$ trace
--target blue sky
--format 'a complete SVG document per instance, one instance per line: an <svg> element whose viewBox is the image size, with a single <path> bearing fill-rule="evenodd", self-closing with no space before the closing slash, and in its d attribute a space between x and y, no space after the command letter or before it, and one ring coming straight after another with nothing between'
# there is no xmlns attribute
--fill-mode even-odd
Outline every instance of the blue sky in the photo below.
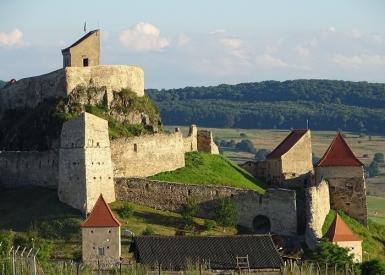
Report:
<svg viewBox="0 0 385 275"><path fill-rule="evenodd" d="M42 74L60 68L62 64L61 50L83 35L83 24L86 19L88 30L100 27L102 31L102 64L137 64L145 69L145 88L166 88L210 85L268 80L281 80L307 78L321 78L377 82L385 82L385 1L326 0L320 1L311 0L229 1L223 0L167 1L87 1L52 1L1 0L0 5L0 79L5 80Z"/></svg>

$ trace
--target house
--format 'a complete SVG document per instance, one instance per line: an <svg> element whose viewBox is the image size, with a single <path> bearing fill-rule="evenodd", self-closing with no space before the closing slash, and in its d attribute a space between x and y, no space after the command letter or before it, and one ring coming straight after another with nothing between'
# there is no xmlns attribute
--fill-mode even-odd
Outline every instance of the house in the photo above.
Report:
<svg viewBox="0 0 385 275"><path fill-rule="evenodd" d="M98 264L114 264L120 260L121 253L120 222L113 214L111 210L101 194L94 206L92 211L85 221L81 224L82 230L82 256L83 262L94 266Z"/></svg>
<svg viewBox="0 0 385 275"><path fill-rule="evenodd" d="M76 67L80 67L95 66L100 64L100 30L97 29L89 32L82 37L70 46L62 50L63 60L63 66L64 68L68 66Z"/></svg>
<svg viewBox="0 0 385 275"><path fill-rule="evenodd" d="M366 182L365 184L363 163L355 156L340 132L338 132L323 156L318 162L315 167L315 177L317 182L324 180L328 182L330 193L330 204L332 209L340 209L359 221L364 224L367 224Z"/></svg>
<svg viewBox="0 0 385 275"><path fill-rule="evenodd" d="M271 183L282 183L287 180L299 178L303 176L306 176L313 171L312 156L311 135L309 129L295 129L270 153L266 157L266 180Z"/></svg>
<svg viewBox="0 0 385 275"><path fill-rule="evenodd" d="M206 268L217 271L246 270L252 272L262 272L260 274L280 274L283 262L278 252L275 247L270 235L234 235L231 236L138 236L134 238L133 250L137 262L156 269L160 268L164 270L184 270L190 265L194 265L198 268Z"/></svg>
<svg viewBox="0 0 385 275"><path fill-rule="evenodd" d="M355 262L362 262L362 239L353 233L350 229L344 222L337 212L335 219L333 222L325 236L328 240L343 248L348 248L351 254L355 257L353 258Z"/></svg>

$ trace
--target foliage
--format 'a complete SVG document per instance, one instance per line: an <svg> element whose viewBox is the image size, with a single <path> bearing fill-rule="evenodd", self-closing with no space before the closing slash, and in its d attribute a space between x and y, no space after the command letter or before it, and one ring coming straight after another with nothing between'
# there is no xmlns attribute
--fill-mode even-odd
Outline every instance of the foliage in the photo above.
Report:
<svg viewBox="0 0 385 275"><path fill-rule="evenodd" d="M215 219L217 223L223 227L228 226L235 226L237 221L238 215L238 214L235 203L229 198L222 198L217 201L217 205L215 211Z"/></svg>
<svg viewBox="0 0 385 275"><path fill-rule="evenodd" d="M244 139L235 146L235 148L239 151L241 151L253 153L255 154L256 152L256 150L252 142L248 139Z"/></svg>
<svg viewBox="0 0 385 275"><path fill-rule="evenodd" d="M211 230L216 226L216 222L212 220L206 219L204 221L204 227L206 231L210 231Z"/></svg>
<svg viewBox="0 0 385 275"><path fill-rule="evenodd" d="M119 216L124 219L126 219L132 217L134 210L133 206L129 203L125 202L117 211Z"/></svg>
<svg viewBox="0 0 385 275"><path fill-rule="evenodd" d="M370 275L385 274L385 262L376 259L368 261L362 263L360 267L361 269L361 274L364 275Z"/></svg>
<svg viewBox="0 0 385 275"><path fill-rule="evenodd" d="M181 212L182 217L185 224L185 225L190 226L193 224L193 219L197 214L199 211L199 206L196 201L193 197L188 197L187 200L186 204L183 205Z"/></svg>
<svg viewBox="0 0 385 275"><path fill-rule="evenodd" d="M148 236L152 235L156 235L155 232L155 230L150 226L148 226L143 230L142 235L146 235Z"/></svg>
<svg viewBox="0 0 385 275"><path fill-rule="evenodd" d="M374 161L372 161L368 167L366 169L369 175L369 177L374 177L379 175L380 173L379 165L378 162Z"/></svg>
<svg viewBox="0 0 385 275"><path fill-rule="evenodd" d="M271 151L267 149L258 149L256 153L254 158L255 158L256 161L263 161L267 158L266 157Z"/></svg>
<svg viewBox="0 0 385 275"><path fill-rule="evenodd" d="M0 256L3 256L7 254L10 250L13 244L13 241L15 234L13 231L9 230L10 231L0 231L0 244L1 242L0 251Z"/></svg>
<svg viewBox="0 0 385 275"><path fill-rule="evenodd" d="M313 253L312 252L311 258L321 264L337 265L336 266L338 270L345 268L345 265L353 265L353 255L349 255L349 251L347 248L343 248L331 242L327 241L321 241L317 246Z"/></svg>
<svg viewBox="0 0 385 275"><path fill-rule="evenodd" d="M334 130L339 128L350 131L364 133L372 132L385 133L385 108L385 84L374 83L326 80L295 80L293 81L265 81L257 83L243 83L235 85L221 85L209 87L188 87L180 89L160 90L147 90L146 92L159 106L165 124L174 125L188 125L194 123L207 127L228 128L263 128L267 129L276 128L284 129L295 128L304 128L305 120L309 118L310 127L315 130Z"/></svg>
<svg viewBox="0 0 385 275"><path fill-rule="evenodd" d="M263 185L247 172L223 156L199 152L190 152L185 154L185 160L186 164L185 167L169 172L165 172L149 177L149 179L184 183L189 184L210 184L232 186L242 188L252 189L258 192L264 192Z"/></svg>
<svg viewBox="0 0 385 275"><path fill-rule="evenodd" d="M380 164L380 163L384 163L384 154L379 152L375 153L374 156L373 161L374 161Z"/></svg>

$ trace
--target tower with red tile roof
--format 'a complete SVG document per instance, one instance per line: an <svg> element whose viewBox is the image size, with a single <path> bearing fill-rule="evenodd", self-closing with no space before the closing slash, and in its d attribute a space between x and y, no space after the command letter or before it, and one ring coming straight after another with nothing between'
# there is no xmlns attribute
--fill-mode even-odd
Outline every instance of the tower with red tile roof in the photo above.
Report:
<svg viewBox="0 0 385 275"><path fill-rule="evenodd" d="M311 134L309 129L295 129L269 154L266 157L266 178L268 182L280 184L287 180L299 178L307 175L313 171L312 157Z"/></svg>
<svg viewBox="0 0 385 275"><path fill-rule="evenodd" d="M114 215L102 195L101 193L90 214L81 225L82 229L82 256L83 262L93 265L96 265L102 263L115 263L120 260L121 253L120 224L119 220Z"/></svg>
<svg viewBox="0 0 385 275"><path fill-rule="evenodd" d="M346 224L343 220L338 213L337 213L335 218L328 231L325 235L325 238L341 247L349 249L350 253L354 255L354 262L362 262L362 239L351 231L351 230Z"/></svg>
<svg viewBox="0 0 385 275"><path fill-rule="evenodd" d="M329 185L330 200L331 208L336 209L341 209L364 224L367 224L366 186L365 182L363 166L362 162L356 157L348 145L341 133L337 133L324 155L318 162L316 165L315 170L316 181L320 182L325 179Z"/></svg>

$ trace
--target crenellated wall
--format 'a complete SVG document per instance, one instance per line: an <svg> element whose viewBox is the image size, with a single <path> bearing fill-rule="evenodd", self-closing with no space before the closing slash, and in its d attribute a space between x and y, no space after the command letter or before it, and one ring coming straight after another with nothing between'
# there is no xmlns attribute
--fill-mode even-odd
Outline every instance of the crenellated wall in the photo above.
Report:
<svg viewBox="0 0 385 275"><path fill-rule="evenodd" d="M296 202L296 195L295 191L284 189L268 189L265 194L259 194L255 191L224 186L208 185L184 184L159 181L152 181L141 178L115 178L115 188L118 199L149 206L158 209L173 211L179 211L186 202L188 197L193 197L200 206L200 211L199 216L209 218L213 218L217 199L225 197L230 197L236 204L239 214L238 224L253 231L256 216L264 216L270 221L271 232L287 235L292 235L297 233Z"/></svg>
<svg viewBox="0 0 385 275"><path fill-rule="evenodd" d="M28 185L32 185L56 188L58 183L58 152L54 151L36 152L38 151L0 151L0 185L10 188L18 187Z"/></svg>

